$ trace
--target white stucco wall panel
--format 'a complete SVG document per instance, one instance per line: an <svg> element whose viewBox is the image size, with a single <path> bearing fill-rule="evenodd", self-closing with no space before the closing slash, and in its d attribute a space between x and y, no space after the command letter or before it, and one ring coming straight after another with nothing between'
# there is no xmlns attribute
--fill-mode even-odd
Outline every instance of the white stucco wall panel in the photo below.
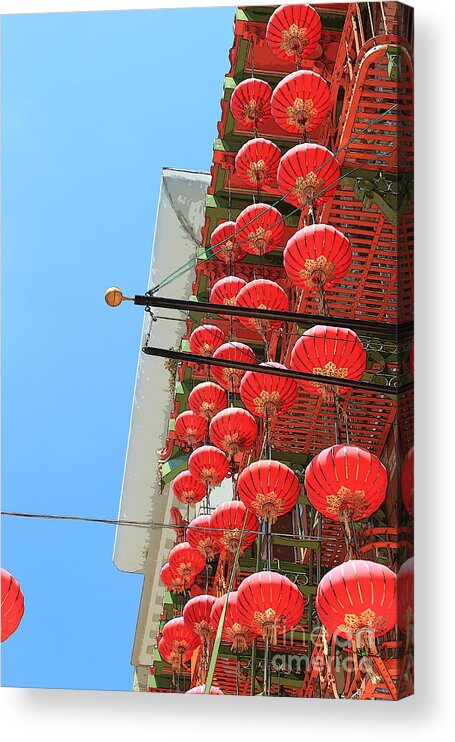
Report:
<svg viewBox="0 0 455 742"><path fill-rule="evenodd" d="M162 522L169 513L169 497L161 496L158 489L158 465L157 454L165 445L169 418L173 404L169 395L169 376L162 358L147 356L139 350L139 354L118 519ZM209 174L166 169L163 172L156 221L148 288L154 286L195 256L201 240L201 230L204 221L206 192L210 179ZM116 531L113 560L116 567L124 572L143 572L151 534L149 530L141 527L119 526ZM185 330L185 316L181 313L181 321L158 320L152 326L149 344L159 347L179 346ZM162 291L162 295L174 298L189 298L195 273L192 267ZM140 348L144 345L150 322L149 316L145 313ZM176 311L158 310L160 316L176 317ZM153 538L157 558L161 538ZM168 539L173 533L167 533Z"/></svg>

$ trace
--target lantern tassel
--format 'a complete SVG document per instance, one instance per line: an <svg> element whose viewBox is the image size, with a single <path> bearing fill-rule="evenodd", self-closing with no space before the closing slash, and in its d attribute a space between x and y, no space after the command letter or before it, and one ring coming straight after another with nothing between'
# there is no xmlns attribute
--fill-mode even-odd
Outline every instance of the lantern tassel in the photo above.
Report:
<svg viewBox="0 0 455 742"><path fill-rule="evenodd" d="M247 642L243 634L235 634L231 647L231 649L234 653L239 654L243 653L247 650L248 646Z"/></svg>
<svg viewBox="0 0 455 742"><path fill-rule="evenodd" d="M347 510L343 509L340 513L340 518L342 523L344 527L345 539L348 556L350 560L357 559L357 552L355 540L353 535L352 522L352 515L351 518Z"/></svg>
<svg viewBox="0 0 455 742"><path fill-rule="evenodd" d="M381 680L380 676L374 672L373 665L371 657L365 656L361 663L361 667L368 676L370 680L373 685L377 685Z"/></svg>

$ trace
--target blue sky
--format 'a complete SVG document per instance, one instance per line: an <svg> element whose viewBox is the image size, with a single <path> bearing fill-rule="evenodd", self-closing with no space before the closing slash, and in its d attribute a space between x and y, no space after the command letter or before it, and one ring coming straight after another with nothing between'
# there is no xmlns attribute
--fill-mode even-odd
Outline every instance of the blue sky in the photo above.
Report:
<svg viewBox="0 0 455 742"><path fill-rule="evenodd" d="M228 72L234 8L26 15L2 18L3 75L2 228L3 440L2 509L113 518L117 515L142 319L141 311L128 305L112 311L104 303L104 288L115 283L131 294L146 288L161 170L163 166L206 170L210 167L224 73ZM132 687L131 651L142 581L140 576L119 573L112 564L113 526L2 518L2 564L19 579L26 599L26 612L19 630L2 645L2 685L15 686L128 690Z"/></svg>

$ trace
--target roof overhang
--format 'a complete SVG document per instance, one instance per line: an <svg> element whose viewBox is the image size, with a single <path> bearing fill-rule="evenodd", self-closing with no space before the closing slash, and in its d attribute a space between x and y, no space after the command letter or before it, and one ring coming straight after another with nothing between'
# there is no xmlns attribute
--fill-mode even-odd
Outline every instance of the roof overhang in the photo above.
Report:
<svg viewBox="0 0 455 742"><path fill-rule="evenodd" d="M165 446L173 403L169 389L169 376L162 359L144 355L140 349L139 354L118 520L142 522L163 522L169 505L169 497L161 494L158 479L158 454ZM154 286L195 256L201 241L201 231L204 221L206 191L210 181L210 174L199 172L163 169L153 244L151 266L148 287ZM119 570L134 573L143 572L152 532L148 527L117 526L113 560ZM158 347L179 347L186 328L185 315L180 313L181 320L175 320L176 313L169 310L159 310L160 317L173 317L175 321L159 320L152 324L149 343ZM165 292L174 298L189 298L195 276L193 267L174 279ZM151 318L145 313L140 348L145 344Z"/></svg>

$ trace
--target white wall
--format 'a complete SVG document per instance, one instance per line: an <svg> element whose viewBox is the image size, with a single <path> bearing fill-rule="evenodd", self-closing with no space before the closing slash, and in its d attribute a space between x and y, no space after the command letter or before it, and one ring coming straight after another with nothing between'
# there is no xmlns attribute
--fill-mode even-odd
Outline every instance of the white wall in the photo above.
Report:
<svg viewBox="0 0 455 742"><path fill-rule="evenodd" d="M172 404L169 394L169 375L164 366L164 359L145 355L140 348L119 511L118 518L143 522L153 520L163 522L168 498L158 495L158 463L157 454L165 445ZM196 255L197 248L200 244L205 210L205 197L210 178L209 174L166 169L163 173L157 215L148 288L154 286ZM135 572L143 571L150 534L147 529L119 525L117 529L113 558L115 566L122 571ZM156 314L183 318L180 322L161 320L153 323L149 344L158 347L178 346L185 331L184 314L169 310L158 310ZM160 295L175 298L189 298L196 271L192 268L162 291ZM149 316L145 313L141 343L142 349L149 326Z"/></svg>

